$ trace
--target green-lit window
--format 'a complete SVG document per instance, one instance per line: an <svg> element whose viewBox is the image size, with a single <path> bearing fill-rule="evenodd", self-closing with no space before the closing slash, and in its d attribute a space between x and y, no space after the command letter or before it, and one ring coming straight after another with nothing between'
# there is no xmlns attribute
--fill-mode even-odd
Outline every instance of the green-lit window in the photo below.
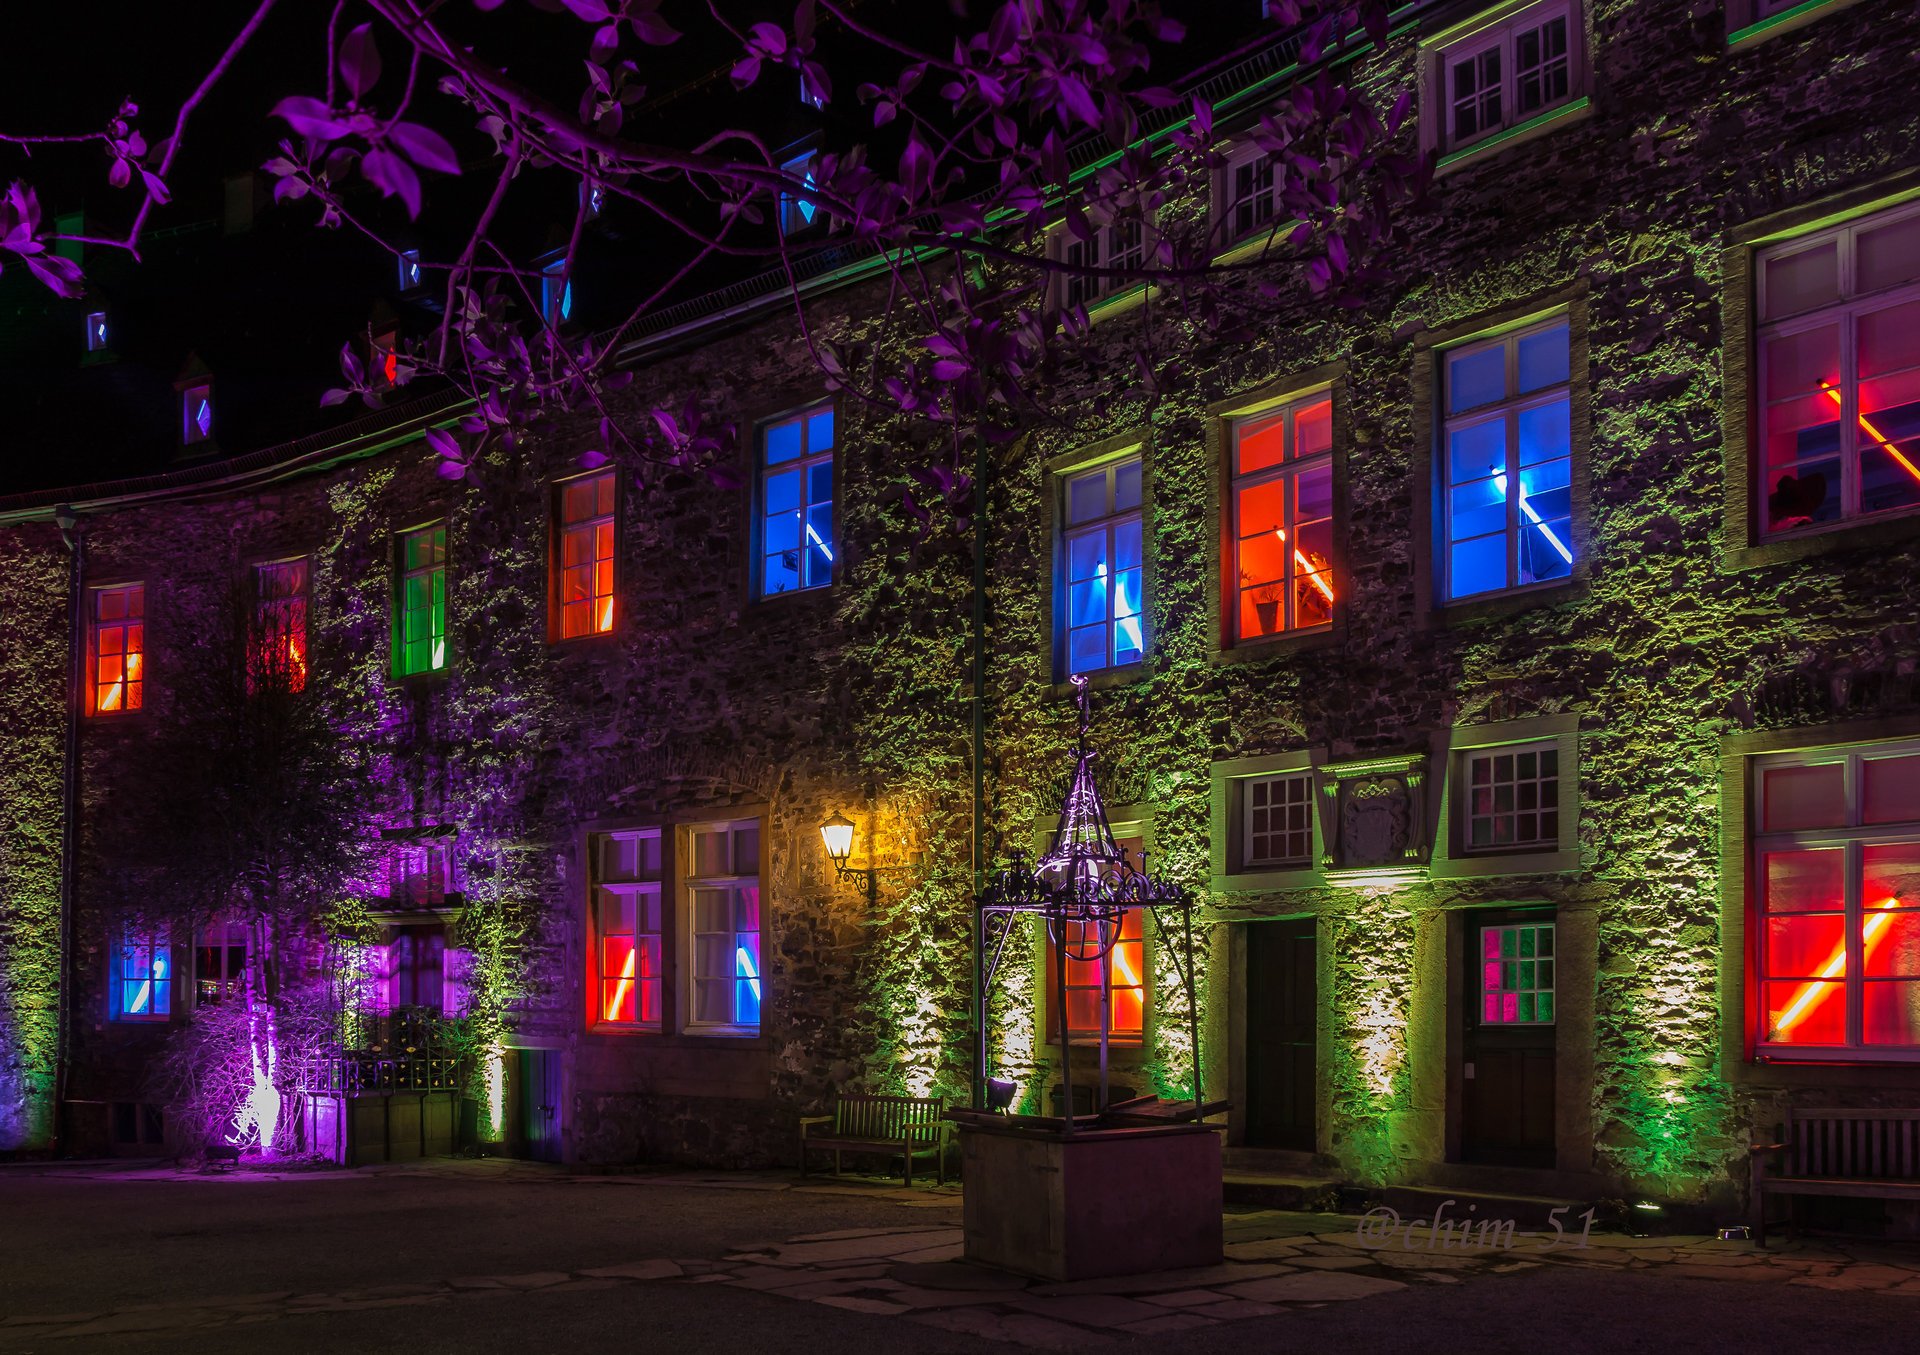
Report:
<svg viewBox="0 0 1920 1355"><path fill-rule="evenodd" d="M1554 1023L1555 926L1550 922L1481 927L1479 933L1481 1024L1490 1026L1546 1025Z"/></svg>
<svg viewBox="0 0 1920 1355"><path fill-rule="evenodd" d="M395 603L395 667L400 676L436 671L446 666L446 525L437 524L402 533L398 544L399 572Z"/></svg>

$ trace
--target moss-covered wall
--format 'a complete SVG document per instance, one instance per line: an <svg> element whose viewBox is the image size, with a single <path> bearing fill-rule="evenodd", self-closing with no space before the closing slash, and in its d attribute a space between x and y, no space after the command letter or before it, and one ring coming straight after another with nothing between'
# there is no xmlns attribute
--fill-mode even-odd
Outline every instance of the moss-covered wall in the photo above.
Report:
<svg viewBox="0 0 1920 1355"><path fill-rule="evenodd" d="M1746 449L1722 443L1731 307L1726 252L1748 223L1920 169L1920 116L1905 95L1920 22L1900 5L1861 3L1783 37L1729 54L1709 22L1677 28L1672 7L1640 1L1590 6L1595 82L1590 114L1451 170L1353 309L1283 290L1245 342L1170 323L1159 342L1182 359L1186 381L1145 392L1124 362L1062 374L1045 422L996 456L990 480L987 828L996 852L1027 843L1067 770L1074 711L1051 658L1053 498L1059 468L1136 439L1147 465L1149 659L1094 683L1095 740L1111 802L1145 805L1156 867L1205 888L1215 762L1311 749L1328 761L1423 756L1437 806L1453 728L1546 715L1578 721L1578 851L1568 868L1522 875L1428 875L1213 895L1203 932L1204 1072L1210 1093L1231 1084L1224 1010L1237 983L1223 929L1309 912L1321 918L1323 1157L1356 1181L1414 1180L1446 1167L1460 1069L1448 985L1468 908L1552 904L1578 946L1561 971L1564 1047L1560 1181L1699 1198L1737 1185L1752 1072L1724 1052L1739 1000L1721 978L1720 741L1735 731L1913 712L1920 560L1914 532L1789 559L1729 555L1724 488ZM842 1087L964 1094L968 1081L970 757L968 542L922 528L898 501L922 433L843 400L837 447L842 552L833 589L763 601L751 597L747 497L653 467L629 475L621 509L619 623L613 635L556 646L546 642L547 489L585 442L552 427L457 487L438 481L418 444L230 501L136 506L94 524L104 566L153 580L154 684L166 685L165 636L251 558L314 551L316 662L348 729L387 759L391 797L370 819L455 823L470 905L494 946L492 1001L503 1028L567 1051L569 1155L589 1161L669 1156L738 1163L790 1157L793 1121ZM1519 607L1435 610L1426 560L1434 344L1549 306L1565 306L1576 330L1576 419L1584 447L1580 577ZM584 836L593 826L755 813L766 827L767 1000L759 1039L664 1039L584 1031ZM1332 632L1238 654L1220 647L1217 593L1224 411L1331 378L1342 482L1342 606ZM744 428L820 397L822 380L778 313L641 361L621 417L696 396ZM392 532L444 514L450 522L450 670L403 683L387 675ZM1146 1047L1115 1055L1120 1079L1174 1094L1194 1077L1165 938L1154 940L1155 1012ZM1037 1108L1054 1073L1019 965L995 1007L994 1057ZM836 809L858 820L857 856L921 869L884 875L871 910L860 885L835 880L815 830ZM3 536L8 597L58 578L56 547L41 528ZM822 333L883 339L874 292L856 286L810 305ZM38 740L46 680L15 664L6 738ZM89 792L112 779L112 742L138 732L89 729ZM1842 674L1867 675L1849 704L1777 700L1780 684L1827 693ZM1149 311L1117 309L1097 322L1118 357ZM1415 61L1405 37L1367 78L1406 79ZM106 874L84 884L83 908L106 907Z"/></svg>

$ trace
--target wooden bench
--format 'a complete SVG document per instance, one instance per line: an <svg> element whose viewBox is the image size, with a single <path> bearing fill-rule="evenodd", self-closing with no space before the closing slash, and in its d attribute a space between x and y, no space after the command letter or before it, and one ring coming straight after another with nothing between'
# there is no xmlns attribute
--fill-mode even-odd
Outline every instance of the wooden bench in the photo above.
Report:
<svg viewBox="0 0 1920 1355"><path fill-rule="evenodd" d="M914 1157L934 1155L940 1184L945 1184L945 1166L952 1125L944 1119L943 1098L845 1094L838 1096L832 1114L800 1118L800 1165L803 1178L807 1173L809 1151L832 1150L836 1175L840 1174L842 1154L848 1151L897 1154L904 1159L904 1184L911 1186Z"/></svg>
<svg viewBox="0 0 1920 1355"><path fill-rule="evenodd" d="M1920 1200L1920 1109L1790 1109L1781 1141L1752 1146L1752 1206L1755 1240L1764 1247L1766 1236L1766 1197L1804 1195ZM1769 1160L1780 1154L1780 1166L1776 1169Z"/></svg>

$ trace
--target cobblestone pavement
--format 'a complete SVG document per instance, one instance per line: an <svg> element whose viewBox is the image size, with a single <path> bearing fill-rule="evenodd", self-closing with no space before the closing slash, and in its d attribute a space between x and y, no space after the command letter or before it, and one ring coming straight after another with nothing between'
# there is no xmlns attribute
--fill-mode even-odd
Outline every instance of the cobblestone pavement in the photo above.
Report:
<svg viewBox="0 0 1920 1355"><path fill-rule="evenodd" d="M869 1182L803 1181L781 1174L558 1176L551 1169L521 1164L437 1164L324 1175L344 1183L365 1175L564 1183L569 1191L635 1191L695 1189L782 1191L804 1210L804 1196L853 1196L911 1207L928 1218L886 1227L847 1228L740 1245L718 1256L640 1256L582 1268L472 1275L318 1292L287 1289L70 1312L32 1312L0 1298L0 1344L53 1350L72 1342L281 1323L306 1317L411 1308L457 1308L479 1297L538 1292L542 1297L641 1286L721 1286L944 1330L959 1337L1050 1350L1081 1349L1131 1337L1199 1336L1209 1328L1297 1311L1352 1304L1398 1292L1560 1268L1677 1278L1920 1297L1920 1248L1793 1238L1768 1248L1695 1236L1631 1238L1599 1233L1550 1248L1538 1235L1501 1238L1483 1246L1421 1230L1364 1238L1362 1221L1346 1216L1266 1211L1228 1215L1226 1261L1216 1266L1132 1277L1049 1284L963 1264L957 1188L890 1188ZM114 1174L135 1180L182 1180L179 1171L118 1169ZM251 1173L252 1180L313 1179L312 1174Z"/></svg>

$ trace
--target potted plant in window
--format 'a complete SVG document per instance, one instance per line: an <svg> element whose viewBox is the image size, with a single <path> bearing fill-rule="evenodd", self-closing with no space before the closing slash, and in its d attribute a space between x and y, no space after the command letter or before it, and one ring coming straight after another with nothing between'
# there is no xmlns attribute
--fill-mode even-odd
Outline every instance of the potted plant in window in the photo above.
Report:
<svg viewBox="0 0 1920 1355"><path fill-rule="evenodd" d="M1279 628L1279 611L1283 595L1282 588L1278 582L1271 582L1260 587L1254 594L1254 605L1259 635L1270 635L1276 633Z"/></svg>

